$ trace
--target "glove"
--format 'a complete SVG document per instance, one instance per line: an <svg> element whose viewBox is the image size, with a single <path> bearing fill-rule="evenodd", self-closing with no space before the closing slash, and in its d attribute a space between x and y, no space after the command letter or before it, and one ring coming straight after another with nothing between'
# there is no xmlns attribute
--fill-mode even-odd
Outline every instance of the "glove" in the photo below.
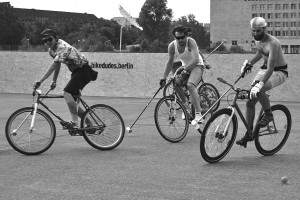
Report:
<svg viewBox="0 0 300 200"><path fill-rule="evenodd" d="M254 85L255 86L251 88L250 95L250 99L257 98L258 94L263 86L264 86L264 84L261 80L260 82Z"/></svg>
<svg viewBox="0 0 300 200"><path fill-rule="evenodd" d="M246 74L251 73L251 70L253 66L248 60L245 60L245 61L242 66L241 69L241 74L245 75Z"/></svg>
<svg viewBox="0 0 300 200"><path fill-rule="evenodd" d="M52 81L50 85L50 89L53 90L56 88L56 82L54 81Z"/></svg>
<svg viewBox="0 0 300 200"><path fill-rule="evenodd" d="M39 86L40 88L41 82L38 81L34 83L33 88L35 91Z"/></svg>
<svg viewBox="0 0 300 200"><path fill-rule="evenodd" d="M163 87L165 86L166 82L166 78L161 78L159 82L160 86Z"/></svg>
<svg viewBox="0 0 300 200"><path fill-rule="evenodd" d="M205 59L204 61L204 65L205 69L210 69L211 67L211 66Z"/></svg>

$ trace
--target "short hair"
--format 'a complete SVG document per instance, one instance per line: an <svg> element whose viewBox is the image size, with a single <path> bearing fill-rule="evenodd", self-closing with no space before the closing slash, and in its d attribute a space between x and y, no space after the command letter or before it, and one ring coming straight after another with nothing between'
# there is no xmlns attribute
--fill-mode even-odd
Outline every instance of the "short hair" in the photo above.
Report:
<svg viewBox="0 0 300 200"><path fill-rule="evenodd" d="M254 17L250 22L251 29L252 28L263 28L267 26L267 24L264 18L260 17Z"/></svg>
<svg viewBox="0 0 300 200"><path fill-rule="evenodd" d="M187 35L188 32L186 27L182 25L178 25L176 26L175 26L172 32L173 36L175 36L175 32L185 33L183 34L186 35Z"/></svg>

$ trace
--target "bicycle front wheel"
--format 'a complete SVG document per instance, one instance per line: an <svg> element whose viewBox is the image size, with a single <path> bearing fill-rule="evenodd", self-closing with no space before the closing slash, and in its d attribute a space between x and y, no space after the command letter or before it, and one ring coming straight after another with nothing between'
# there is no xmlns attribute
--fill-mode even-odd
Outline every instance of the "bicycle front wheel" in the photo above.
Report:
<svg viewBox="0 0 300 200"><path fill-rule="evenodd" d="M204 160L210 163L214 163L219 161L225 157L231 148L233 144L236 137L238 124L236 115L234 114L230 120L231 115L233 110L227 108L216 111L208 121L204 128L203 133L201 136L200 145L200 151L202 156Z"/></svg>
<svg viewBox="0 0 300 200"><path fill-rule="evenodd" d="M125 133L125 127L124 122L120 114L113 108L107 105L101 104L97 104L90 107L83 115L81 122L81 127L84 128L89 127L92 129L88 130L82 131L83 136L86 141L93 147L100 150L110 150L116 148L122 141L124 137Z"/></svg>
<svg viewBox="0 0 300 200"><path fill-rule="evenodd" d="M33 115L33 107L25 107L27 108L22 108L14 112L9 118L6 124L5 131L6 137L10 145L17 151L23 154L28 155L37 155L42 153L49 149L55 140L56 132L55 124L49 115L45 112L37 108L34 124L34 128L30 131L30 127Z"/></svg>
<svg viewBox="0 0 300 200"><path fill-rule="evenodd" d="M215 112L219 107L220 103L221 102L217 100L220 98L220 95L218 91L215 86L209 83L204 83L199 87L198 92L199 94L203 94L208 97L211 106L216 102L217 102L212 109L212 112Z"/></svg>
<svg viewBox="0 0 300 200"><path fill-rule="evenodd" d="M260 154L267 156L272 155L276 153L283 147L287 140L289 136L292 122L291 115L287 107L278 104L271 107L272 112L273 114L274 120L269 123L266 127L262 128L260 128L258 135L259 136L255 138L255 144L256 148Z"/></svg>
<svg viewBox="0 0 300 200"><path fill-rule="evenodd" d="M155 108L154 116L156 127L158 130L161 136L166 140L173 143L179 142L184 139L188 131L189 124L189 120L188 117L181 117L184 116L188 116L188 114L182 103L179 100L175 101L175 98L172 96L167 96L159 100Z"/></svg>

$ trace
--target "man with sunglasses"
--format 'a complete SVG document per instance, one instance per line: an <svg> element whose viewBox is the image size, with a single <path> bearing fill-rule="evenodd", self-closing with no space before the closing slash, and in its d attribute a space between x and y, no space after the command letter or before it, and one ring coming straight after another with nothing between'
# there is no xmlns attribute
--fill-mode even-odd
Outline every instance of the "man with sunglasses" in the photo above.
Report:
<svg viewBox="0 0 300 200"><path fill-rule="evenodd" d="M253 65L263 58L264 62L263 66L260 69L254 79L251 86L252 86L250 93L250 99L246 103L246 110L245 112L246 120L249 125L252 130L253 128L253 123L255 116L255 104L259 101L264 111L263 117L258 123L259 127L264 127L268 125L273 119L273 115L270 107L270 101L268 97L265 92L281 84L285 81L288 76L287 65L282 50L280 42L277 38L267 33L265 19L261 17L254 17L250 22L252 34L256 42L257 51L254 57L250 61L246 60L242 66L241 73L250 73ZM245 136L236 142L239 145L246 147L248 142L254 139L252 135L250 135L246 132Z"/></svg>
<svg viewBox="0 0 300 200"><path fill-rule="evenodd" d="M177 71L176 85L175 89L181 100L187 109L190 115L191 112L182 88L182 84L186 82L187 83L187 87L191 96L192 103L195 108L195 117L192 122L192 124L197 124L203 122L200 105L200 99L196 88L201 79L203 73L204 65L202 57L199 54L197 43L194 39L187 36L187 28L181 25L179 25L173 28L172 33L176 39L169 44L168 49L169 58L167 62L163 78L160 79L160 85L164 86L166 82L166 78L172 69L173 68L174 58L177 57L181 61L182 65Z"/></svg>
<svg viewBox="0 0 300 200"><path fill-rule="evenodd" d="M64 89L64 97L70 111L72 121L69 122L61 121L61 124L67 129L78 128L78 116L81 117L83 113L83 109L77 106L74 96L79 95L79 91L80 91L92 80L96 80L97 76L97 72L95 71L89 66L88 61L83 54L82 54L75 48L64 41L58 38L55 31L51 29L45 29L41 34L42 39L44 44L49 48L49 53L53 60L52 64L49 67L42 78L33 85L34 89L37 89L41 84L46 79L53 73L53 77L50 86L51 90L55 89L56 85L57 78L61 67L61 63L64 63L72 73L70 80Z"/></svg>

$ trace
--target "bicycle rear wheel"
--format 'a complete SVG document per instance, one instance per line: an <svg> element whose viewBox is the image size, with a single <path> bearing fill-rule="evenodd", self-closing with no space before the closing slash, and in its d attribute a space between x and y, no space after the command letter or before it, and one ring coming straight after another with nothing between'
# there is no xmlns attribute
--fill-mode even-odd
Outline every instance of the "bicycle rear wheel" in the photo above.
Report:
<svg viewBox="0 0 300 200"><path fill-rule="evenodd" d="M212 106L220 97L220 95L218 91L215 86L209 83L204 83L199 87L198 92L199 94L203 94L207 96L208 97L210 101L210 105ZM212 110L212 112L214 112L219 108L220 102L219 100L214 106Z"/></svg>
<svg viewBox="0 0 300 200"><path fill-rule="evenodd" d="M9 118L6 124L5 131L6 137L10 145L17 151L23 154L28 155L37 155L42 153L49 149L55 140L56 132L55 124L49 115L43 111L39 109L37 109L34 128L31 132L30 127L33 115L33 107L25 107L27 108L22 108L14 112Z"/></svg>
<svg viewBox="0 0 300 200"><path fill-rule="evenodd" d="M231 148L233 144L236 137L238 124L236 115L234 114L230 122L229 120L232 113L232 109L227 108L216 111L208 121L204 128L203 133L201 136L200 145L200 151L202 156L204 160L210 163L214 163L219 161L225 157ZM225 134L224 132L225 128L228 123L228 128Z"/></svg>
<svg viewBox="0 0 300 200"><path fill-rule="evenodd" d="M116 148L122 141L124 137L125 133L125 127L124 122L120 114L113 108L107 105L101 104L97 104L90 107L83 115L81 122L81 127L84 128L89 127L93 127L89 130L82 131L83 136L86 141L93 147L100 150L110 150Z"/></svg>
<svg viewBox="0 0 300 200"><path fill-rule="evenodd" d="M184 139L188 131L189 124L189 120L188 117L183 118L182 120L182 113L184 113L184 117L188 115L186 110L180 101L175 102L175 98L172 96L166 96L159 100L155 108L154 115L155 123L158 130L161 136L166 140L173 143L179 142Z"/></svg>
<svg viewBox="0 0 300 200"><path fill-rule="evenodd" d="M287 140L289 136L292 122L291 115L287 107L278 104L271 107L272 112L273 114L274 120L267 125L266 127L262 128L260 128L259 132L258 137L255 138L255 144L256 148L260 154L267 156L272 155L276 153L283 147Z"/></svg>

